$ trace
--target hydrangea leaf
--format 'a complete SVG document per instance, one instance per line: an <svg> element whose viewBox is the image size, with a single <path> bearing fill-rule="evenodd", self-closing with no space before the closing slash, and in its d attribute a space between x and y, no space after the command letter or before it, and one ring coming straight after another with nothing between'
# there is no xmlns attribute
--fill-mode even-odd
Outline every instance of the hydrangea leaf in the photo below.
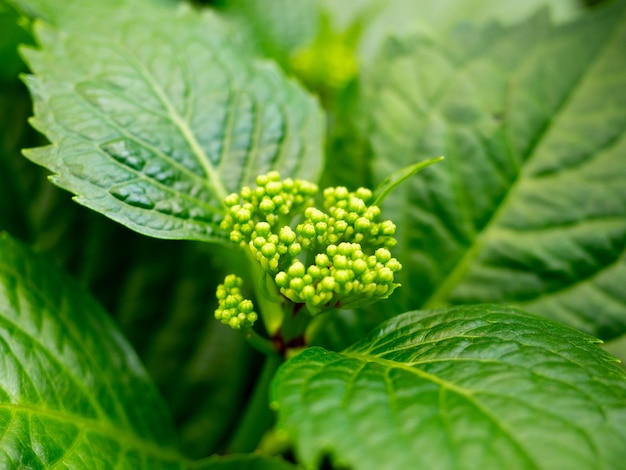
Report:
<svg viewBox="0 0 626 470"><path fill-rule="evenodd" d="M221 457L212 457L208 459L200 461L191 466L189 470L239 470L243 469L248 470L295 470L299 468L279 458L262 456L257 454L237 454Z"/></svg>
<svg viewBox="0 0 626 470"><path fill-rule="evenodd" d="M185 468L185 460L176 452L173 427L165 405L135 354L99 305L44 257L32 254L21 244L2 234L0 242L0 356L2 360L0 378L0 467L5 468L47 468L62 465L72 468L151 468L174 469Z"/></svg>
<svg viewBox="0 0 626 470"><path fill-rule="evenodd" d="M314 468L322 456L329 455L335 463L362 470L386 468L471 469L577 469L620 468L626 456L626 374L611 356L600 348L597 340L567 326L511 308L481 305L454 307L431 311L413 311L398 316L376 328L367 338L342 352L331 352L321 348L308 348L282 366L273 384L273 400L279 416L278 427L294 439L298 455L305 466Z"/></svg>
<svg viewBox="0 0 626 470"><path fill-rule="evenodd" d="M135 0L132 8L112 8L110 4L75 6L72 15L57 19L63 28L38 23L34 31L41 48L24 50L26 59L34 74L26 79L35 103L35 115L31 123L49 139L52 145L25 152L30 159L52 170L54 183L76 194L77 201L139 232L156 237L214 240L222 208L221 201L226 194L252 181L256 175L274 168L286 175L316 180L321 166L323 119L318 103L292 80L288 80L275 65L254 60L229 42L229 31L212 15L181 6L173 9Z"/></svg>
<svg viewBox="0 0 626 470"><path fill-rule="evenodd" d="M411 162L442 154L446 160L399 187L388 199L385 215L397 223L400 250L397 255L404 267L400 282L412 288L397 291L391 311L398 312L413 308L488 302L507 302L556 319L606 339L626 332L626 165L623 158L626 147L626 29L626 3L620 0L573 23L555 27L544 13L514 27L460 27L437 44L419 37L390 42L373 70L364 77L363 105L377 111L370 114L369 133L374 151L373 175L387 175Z"/></svg>

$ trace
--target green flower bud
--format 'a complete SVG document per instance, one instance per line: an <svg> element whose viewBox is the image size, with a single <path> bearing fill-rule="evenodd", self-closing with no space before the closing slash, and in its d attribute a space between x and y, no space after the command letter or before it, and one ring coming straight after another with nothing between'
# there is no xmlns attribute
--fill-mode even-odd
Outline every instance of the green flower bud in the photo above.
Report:
<svg viewBox="0 0 626 470"><path fill-rule="evenodd" d="M288 274L283 271L281 271L276 274L275 279L276 285L279 287L285 287L287 286L289 282L289 278Z"/></svg>
<svg viewBox="0 0 626 470"><path fill-rule="evenodd" d="M270 199L266 195L260 203L259 206L260 211L266 214L269 213L273 212L275 209L275 203Z"/></svg>
<svg viewBox="0 0 626 470"><path fill-rule="evenodd" d="M278 181L269 181L265 188L266 193L270 196L274 196L277 195L282 192L283 188L283 184Z"/></svg>
<svg viewBox="0 0 626 470"><path fill-rule="evenodd" d="M375 255L378 262L383 263L383 264L388 262L391 258L391 253L385 248L380 248L376 250Z"/></svg>
<svg viewBox="0 0 626 470"><path fill-rule="evenodd" d="M385 220L385 221L381 223L381 230L382 234L388 236L392 236L394 235L396 231L396 227L394 223L388 220Z"/></svg>
<svg viewBox="0 0 626 470"><path fill-rule="evenodd" d="M362 274L368 269L367 262L362 259L355 259L352 264L352 268L355 273L355 274L360 275Z"/></svg>
<svg viewBox="0 0 626 470"><path fill-rule="evenodd" d="M231 207L238 204L239 202L239 195L236 193L232 193L227 196L224 200L225 205L230 208Z"/></svg>
<svg viewBox="0 0 626 470"><path fill-rule="evenodd" d="M388 284L392 283L394 279L394 275L393 273L389 268L383 267L378 271L378 275L377 277L379 281L380 282Z"/></svg>
<svg viewBox="0 0 626 470"><path fill-rule="evenodd" d="M224 282L224 286L228 289L238 288L242 286L243 282L243 280L239 277L233 274L231 274L226 276Z"/></svg>
<svg viewBox="0 0 626 470"><path fill-rule="evenodd" d="M320 284L322 291L331 292L335 289L336 285L336 281L334 277L326 276L320 283Z"/></svg>
<svg viewBox="0 0 626 470"><path fill-rule="evenodd" d="M363 187L359 187L355 193L356 196L361 199L366 203L370 201L371 200L373 196L371 190L368 189Z"/></svg>
<svg viewBox="0 0 626 470"><path fill-rule="evenodd" d="M305 285L302 289L301 293L300 294L303 299L307 300L311 300L315 294L315 289L313 286L309 285Z"/></svg>
<svg viewBox="0 0 626 470"><path fill-rule="evenodd" d="M276 245L270 243L266 243L266 244L262 246L261 251L264 257L269 258L273 257L276 253L277 249L276 250Z"/></svg>
<svg viewBox="0 0 626 470"><path fill-rule="evenodd" d="M321 268L327 267L330 263L330 259L327 255L323 253L320 253L316 255L315 260L316 265Z"/></svg>
<svg viewBox="0 0 626 470"><path fill-rule="evenodd" d="M285 226L280 229L279 236L279 241L287 245L294 243L297 237L296 233L289 226Z"/></svg>
<svg viewBox="0 0 626 470"><path fill-rule="evenodd" d="M271 226L266 222L260 222L255 225L255 229L256 233L260 236L266 237L271 231Z"/></svg>
<svg viewBox="0 0 626 470"><path fill-rule="evenodd" d="M288 268L288 272L289 276L301 278L305 273L305 267L301 262L297 261L296 261Z"/></svg>
<svg viewBox="0 0 626 470"><path fill-rule="evenodd" d="M348 259L343 255L335 255L333 258L333 266L338 269L348 269Z"/></svg>
<svg viewBox="0 0 626 470"><path fill-rule="evenodd" d="M301 253L302 249L301 245L299 243L295 242L296 243L291 244L288 249L288 252L291 257L295 257L299 255Z"/></svg>
<svg viewBox="0 0 626 470"><path fill-rule="evenodd" d="M402 265L401 264L397 259L393 258L392 258L384 265L388 268L393 272L398 272L402 269Z"/></svg>
<svg viewBox="0 0 626 470"><path fill-rule="evenodd" d="M252 198L254 192L253 191L250 187L246 186L244 186L241 191L240 194L242 199L246 201L250 201Z"/></svg>
<svg viewBox="0 0 626 470"><path fill-rule="evenodd" d="M364 232L368 231L371 227L371 221L364 217L359 217L355 222L354 226L355 230L360 232Z"/></svg>
<svg viewBox="0 0 626 470"><path fill-rule="evenodd" d="M260 175L256 177L256 185L260 187L265 186L270 180L267 174L264 175Z"/></svg>
<svg viewBox="0 0 626 470"><path fill-rule="evenodd" d="M289 288L298 293L301 291L305 284L302 278L298 278L296 277L297 278L292 278L289 282Z"/></svg>

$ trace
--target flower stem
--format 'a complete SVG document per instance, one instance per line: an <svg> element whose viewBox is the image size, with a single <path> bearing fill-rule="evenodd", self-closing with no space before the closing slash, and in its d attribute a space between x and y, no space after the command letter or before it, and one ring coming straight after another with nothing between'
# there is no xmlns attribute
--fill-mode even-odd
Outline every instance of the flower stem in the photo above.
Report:
<svg viewBox="0 0 626 470"><path fill-rule="evenodd" d="M281 357L277 355L267 357L246 408L239 422L233 437L228 445L227 453L246 453L254 451L265 433L272 425L274 421L274 416L269 406L269 387L272 379L276 371L283 361Z"/></svg>

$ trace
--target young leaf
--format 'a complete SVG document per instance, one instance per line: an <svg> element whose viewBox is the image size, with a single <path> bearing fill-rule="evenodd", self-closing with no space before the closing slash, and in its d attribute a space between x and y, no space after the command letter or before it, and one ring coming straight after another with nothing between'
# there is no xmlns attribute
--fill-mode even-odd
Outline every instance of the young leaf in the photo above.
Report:
<svg viewBox="0 0 626 470"><path fill-rule="evenodd" d="M4 235L0 235L0 355L2 359L0 379L0 468L49 468L60 465L75 468L184 468L184 461L175 449L175 439L171 422L164 404L134 353L99 305L46 259L32 254L21 244Z"/></svg>
<svg viewBox="0 0 626 470"><path fill-rule="evenodd" d="M229 31L208 12L203 14L185 7L169 8L146 2L128 0L132 7L111 8L110 2L96 3L72 10L75 14L58 19L61 29L39 23L35 29L42 50L27 49L24 56L35 75L26 78L35 102L35 116L31 122L53 142L50 146L25 152L30 159L54 171L53 182L77 195L75 200L143 234L164 238L214 240L223 197L271 168L288 175L317 179L320 170L323 120L318 104L294 82L289 80L272 64L258 62L237 50L228 39Z"/></svg>
<svg viewBox="0 0 626 470"><path fill-rule="evenodd" d="M620 468L626 456L626 374L594 339L566 326L510 308L481 305L405 313L379 326L364 340L338 354L319 348L310 348L288 361L279 371L273 385L273 399L279 413L279 427L293 437L298 455L304 464L313 467L322 455L328 454L335 462L362 470L386 468L471 469L579 469Z"/></svg>
<svg viewBox="0 0 626 470"><path fill-rule="evenodd" d="M416 163L405 168L400 169L389 176L382 181L373 192L374 198L373 205L380 205L393 190L399 186L402 182L429 166L440 161L445 157L440 157L438 158L432 159Z"/></svg>
<svg viewBox="0 0 626 470"><path fill-rule="evenodd" d="M530 311L551 317L606 339L626 332L626 176L626 87L626 3L620 0L571 24L555 28L544 14L514 27L460 27L438 44L417 38L391 42L374 69L365 79L363 105L372 110L369 132L375 153L373 175L387 175L413 161L444 154L446 162L405 183L389 197L385 215L397 223L400 251L396 254L404 265L399 281L412 289L400 289L384 307L396 312L420 306L430 307L483 302L513 302Z"/></svg>

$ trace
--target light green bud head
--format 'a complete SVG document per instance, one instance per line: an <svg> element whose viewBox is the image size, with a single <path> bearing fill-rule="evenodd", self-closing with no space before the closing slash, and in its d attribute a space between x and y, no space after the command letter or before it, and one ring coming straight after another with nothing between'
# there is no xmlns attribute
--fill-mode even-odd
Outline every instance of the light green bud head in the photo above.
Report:
<svg viewBox="0 0 626 470"><path fill-rule="evenodd" d="M391 259L391 255L390 251L385 248L380 248L376 250L375 255L378 262L382 263L386 263Z"/></svg>
<svg viewBox="0 0 626 470"><path fill-rule="evenodd" d="M305 272L305 267L300 261L296 261L288 268L288 272L289 276L294 277L300 278L304 276Z"/></svg>
<svg viewBox="0 0 626 470"><path fill-rule="evenodd" d="M396 225L392 222L390 220L386 220L382 222L380 227L381 229L382 234L389 236L391 236L395 234L396 230Z"/></svg>
<svg viewBox="0 0 626 470"><path fill-rule="evenodd" d="M283 191L283 184L277 181L270 181L266 186L265 188L266 192L269 196L273 196L277 195Z"/></svg>
<svg viewBox="0 0 626 470"><path fill-rule="evenodd" d="M299 278L295 277L297 278L292 278L289 282L289 288L299 294L304 286L305 285L303 280L301 279L303 278Z"/></svg>
<svg viewBox="0 0 626 470"><path fill-rule="evenodd" d="M261 236L266 237L271 231L271 226L266 222L260 222L255 225L255 230L259 236Z"/></svg>
<svg viewBox="0 0 626 470"><path fill-rule="evenodd" d="M328 256L327 255L322 253L318 253L315 258L315 262L318 267L322 268L326 267L330 264L330 260Z"/></svg>
<svg viewBox="0 0 626 470"><path fill-rule="evenodd" d="M302 249L301 244L297 242L293 242L288 248L288 252L290 256L295 257L299 255L301 253Z"/></svg>
<svg viewBox="0 0 626 470"><path fill-rule="evenodd" d="M267 243L262 246L261 251L261 252L265 258L272 258L276 253L277 249L275 244Z"/></svg>
<svg viewBox="0 0 626 470"><path fill-rule="evenodd" d="M359 187L355 193L356 196L361 199L366 203L370 201L371 200L373 196L371 190L368 189L363 187Z"/></svg>
<svg viewBox="0 0 626 470"><path fill-rule="evenodd" d="M273 212L275 209L275 203L269 197L265 196L264 196L262 200L259 204L259 210L265 214Z"/></svg>
<svg viewBox="0 0 626 470"><path fill-rule="evenodd" d="M371 221L364 217L359 217L355 222L354 226L355 230L359 231L360 232L364 232L369 230L371 226Z"/></svg>
<svg viewBox="0 0 626 470"><path fill-rule="evenodd" d="M287 245L291 244L296 241L297 236L295 232L289 226L285 226L280 229L279 236L279 241Z"/></svg>
<svg viewBox="0 0 626 470"><path fill-rule="evenodd" d="M243 200L249 201L251 200L254 193L254 192L251 187L245 186L244 185L240 193Z"/></svg>
<svg viewBox="0 0 626 470"><path fill-rule="evenodd" d="M333 257L333 266L337 269L347 269L349 268L348 261L347 257L343 255L338 254Z"/></svg>
<svg viewBox="0 0 626 470"><path fill-rule="evenodd" d="M248 299L244 299L244 300L240 302L238 307L240 311L246 314L252 312L254 308L252 301Z"/></svg>
<svg viewBox="0 0 626 470"><path fill-rule="evenodd" d="M362 259L355 259L352 264L352 268L355 273L355 274L360 275L367 271L367 262Z"/></svg>
<svg viewBox="0 0 626 470"><path fill-rule="evenodd" d="M238 204L239 202L239 195L236 193L230 193L224 200L224 202L227 207L231 207Z"/></svg>
<svg viewBox="0 0 626 470"><path fill-rule="evenodd" d="M269 178L267 174L263 174L265 175L260 175L256 177L256 181L255 181L257 186L264 186L269 182Z"/></svg>
<svg viewBox="0 0 626 470"><path fill-rule="evenodd" d="M276 274L275 279L276 285L279 287L287 287L287 286L289 282L289 277L287 273L283 271L281 271Z"/></svg>

